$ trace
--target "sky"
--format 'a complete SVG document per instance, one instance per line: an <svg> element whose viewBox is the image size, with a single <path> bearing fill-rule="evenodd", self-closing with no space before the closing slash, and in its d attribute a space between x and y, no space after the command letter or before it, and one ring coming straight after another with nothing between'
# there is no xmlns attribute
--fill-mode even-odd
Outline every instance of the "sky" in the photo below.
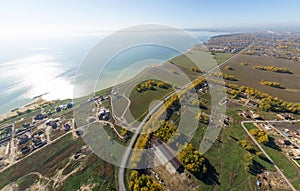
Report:
<svg viewBox="0 0 300 191"><path fill-rule="evenodd" d="M127 27L142 24L163 24L181 28L262 28L294 26L300 26L300 0L234 0L188 0L184 1L174 0L116 0L109 1L97 0L28 0L0 0L0 37L32 36L33 37L52 34L62 34L72 32L114 31Z"/></svg>

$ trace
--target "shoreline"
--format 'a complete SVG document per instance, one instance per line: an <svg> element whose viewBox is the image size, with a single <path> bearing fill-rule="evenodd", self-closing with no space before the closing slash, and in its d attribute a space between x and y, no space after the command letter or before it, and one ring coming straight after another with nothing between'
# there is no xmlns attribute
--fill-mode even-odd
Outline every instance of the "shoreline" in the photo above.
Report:
<svg viewBox="0 0 300 191"><path fill-rule="evenodd" d="M34 103L39 99L41 99L43 103L44 102L48 102L46 101L53 102L51 101L61 100L61 98L50 100L45 99L43 96L50 94L50 92L46 92L39 95L35 96L32 98L33 100L22 106L14 108L9 111L2 114L0 114L0 123L1 123L7 120L7 118L13 118L18 116L18 112L24 112L29 109L34 109L38 106L37 103ZM148 68L150 68L155 67L175 58L183 54L187 53L192 50L193 50L193 48L189 48L191 49L188 49L183 53L177 55L165 61L160 64L150 64L148 65L144 68L137 74L131 77L125 81L120 82L117 84L115 84L109 85L101 90L94 91L93 93L94 93L107 89L115 87L113 86L118 86L130 81L140 74L142 72ZM73 99L79 99L74 97L72 98L65 98L62 100ZM80 97L84 97L89 95L91 94L87 94L82 96ZM207 39L209 39L214 36L212 36ZM202 45L205 42L201 42Z"/></svg>

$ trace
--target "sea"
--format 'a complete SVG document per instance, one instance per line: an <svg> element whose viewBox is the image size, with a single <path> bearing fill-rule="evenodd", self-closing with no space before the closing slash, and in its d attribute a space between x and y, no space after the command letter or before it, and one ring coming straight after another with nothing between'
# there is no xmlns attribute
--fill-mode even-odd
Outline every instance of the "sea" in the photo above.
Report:
<svg viewBox="0 0 300 191"><path fill-rule="evenodd" d="M30 103L36 97L41 95L45 99L50 100L74 98L74 87L75 77L80 65L90 50L99 42L110 34L109 32L97 32L93 33L84 33L44 38L20 40L12 41L8 40L0 44L0 115ZM106 75L102 77L100 89L109 87L117 74L123 71L122 64L133 62L132 55L145 55L150 58L153 53L162 60L167 60L180 54L180 53L172 51L152 51L148 48L141 48L137 50L134 49L126 55L121 55L119 59L114 60L115 63L120 62L120 64L114 64L111 72L115 72L111 75ZM210 37L223 34L228 34L225 32L193 31L192 34L198 38L201 43L207 41ZM145 62L139 67L131 67L126 72L126 78L123 78L124 81L130 79L136 75L148 65L153 64L152 62Z"/></svg>

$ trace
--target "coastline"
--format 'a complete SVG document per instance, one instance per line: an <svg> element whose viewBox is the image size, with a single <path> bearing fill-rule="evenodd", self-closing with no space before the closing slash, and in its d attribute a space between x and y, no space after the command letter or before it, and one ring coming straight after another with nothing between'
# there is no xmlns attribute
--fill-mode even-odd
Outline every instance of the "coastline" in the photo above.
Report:
<svg viewBox="0 0 300 191"><path fill-rule="evenodd" d="M40 102L50 102L58 100L62 99L61 98L50 100L45 99L44 95L45 96L49 94L50 94L50 92L46 92L37 96L34 96L32 101L30 101L22 106L14 108L9 111L2 114L0 114L0 123L1 123L5 121L10 119L7 118L11 118L18 117L18 113L23 113L27 111L25 110L33 110L35 109L40 105L36 103L38 102L36 101L41 100ZM149 68L155 67L161 64L150 64L144 68L138 73L135 75L134 75L125 81L120 82L117 84L108 85L107 87L103 88L104 89L112 88L113 86L120 85L132 80L133 79L137 76L139 75L139 73ZM192 50L193 48L189 49L188 49L183 53L179 54L169 59L170 60L188 52ZM72 99L72 98L65 98L62 100ZM209 39L215 35L211 35L213 36L208 37L208 39ZM93 93L95 93L102 90L98 90ZM80 96L82 97L86 96L85 94L84 96ZM74 98L73 99L77 99L78 98ZM201 44L204 43L203 41ZM161 65L163 63L162 61Z"/></svg>
<svg viewBox="0 0 300 191"><path fill-rule="evenodd" d="M29 110L33 110L40 106L41 105L47 102L56 101L54 100L47 100L42 97L42 95L38 96L36 96L33 100L26 104L22 106L11 110L11 111L4 113L0 115L0 123L4 122L5 121L10 119L8 118L13 118L18 117L18 113L24 113Z"/></svg>

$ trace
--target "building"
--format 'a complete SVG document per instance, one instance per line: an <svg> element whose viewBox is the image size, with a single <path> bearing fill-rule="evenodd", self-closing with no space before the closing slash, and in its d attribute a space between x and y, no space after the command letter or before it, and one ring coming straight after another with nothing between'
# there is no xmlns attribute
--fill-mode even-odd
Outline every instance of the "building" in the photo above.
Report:
<svg viewBox="0 0 300 191"><path fill-rule="evenodd" d="M66 104L67 109L68 108L72 108L73 107L73 103L69 102Z"/></svg>
<svg viewBox="0 0 300 191"><path fill-rule="evenodd" d="M258 108L259 107L259 103L252 100L249 100L247 104L250 106Z"/></svg>
<svg viewBox="0 0 300 191"><path fill-rule="evenodd" d="M285 114L284 113L280 113L280 114L275 115L282 120L292 120L295 118L291 115Z"/></svg>
<svg viewBox="0 0 300 191"><path fill-rule="evenodd" d="M109 109L101 108L98 115L99 120L104 120L108 121L110 118L110 110Z"/></svg>
<svg viewBox="0 0 300 191"><path fill-rule="evenodd" d="M273 129L267 124L262 124L262 125L265 129L269 131L269 130Z"/></svg>
<svg viewBox="0 0 300 191"><path fill-rule="evenodd" d="M163 165L164 163L167 170L168 170L170 174L174 174L177 172L181 173L182 171L183 173L183 167L179 161L176 157L167 147L164 143L159 140L154 143L155 147L153 147L155 155L156 155L159 160Z"/></svg>
<svg viewBox="0 0 300 191"><path fill-rule="evenodd" d="M47 116L46 114L39 114L35 116L34 119L35 120L42 120L48 117Z"/></svg>
<svg viewBox="0 0 300 191"><path fill-rule="evenodd" d="M71 127L67 122L64 126L64 131L68 131L72 128Z"/></svg>
<svg viewBox="0 0 300 191"><path fill-rule="evenodd" d="M24 134L18 137L18 143L16 144L21 145L27 143L29 139L27 135L25 134Z"/></svg>
<svg viewBox="0 0 300 191"><path fill-rule="evenodd" d="M291 138L293 136L287 132L283 131L282 134L286 137Z"/></svg>
<svg viewBox="0 0 300 191"><path fill-rule="evenodd" d="M251 119L260 120L265 120L258 114L253 113L251 117L253 118Z"/></svg>

